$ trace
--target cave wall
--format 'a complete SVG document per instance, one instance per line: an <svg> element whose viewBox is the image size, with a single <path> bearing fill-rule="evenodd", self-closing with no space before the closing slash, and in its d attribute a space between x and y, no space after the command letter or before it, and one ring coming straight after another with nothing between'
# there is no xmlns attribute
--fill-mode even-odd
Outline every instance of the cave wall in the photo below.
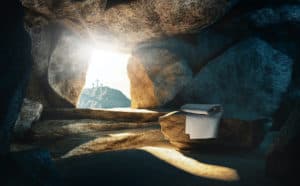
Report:
<svg viewBox="0 0 300 186"><path fill-rule="evenodd" d="M57 94L68 102L72 104L72 106L76 106L77 103L85 83L86 73L88 69L89 63L89 59L91 55L91 48L77 35L69 31L64 31L61 36L56 45L51 55L49 60L48 75L48 81L51 87Z"/></svg>
<svg viewBox="0 0 300 186"><path fill-rule="evenodd" d="M132 4L114 5L108 8L110 13L102 14L106 7L101 7L100 12L82 11L81 14L90 27L104 21L107 30L119 39L126 36L127 43L131 43L129 49L135 48L128 69L132 84L132 94L136 94L135 103L152 100L151 104L133 104L140 108L172 106L179 106L187 101L203 103L208 100L221 102L228 98L234 105L233 109L224 103L225 109L235 114L238 108L242 111L249 108L260 111L255 117L272 117L272 112L275 116L274 120L280 130L279 135L267 155L266 167L267 175L289 181L298 179L295 175L299 154L296 150L299 145L299 105L300 59L298 50L300 43L298 38L300 18L300 6L298 0L282 1L263 1L247 0L243 1L244 5L239 5L222 19L215 23L216 19L222 17L231 5L222 0L208 1L200 1L195 11L190 11L194 1L173 1L169 4L165 1L147 1L154 4L146 4L150 9L136 9L145 1L133 1ZM23 21L23 10L18 1L8 1L0 12L0 18L2 25L0 40L0 61L0 153L1 173L1 183L7 183L7 179L12 178L12 183L34 183L27 180L41 176L41 181L48 180L42 175L49 175L49 170L44 174L39 165L52 167L49 154L37 153L35 157L26 153L23 159L17 161L8 156L13 127L18 116L25 93L31 69L32 71L27 96L40 101L47 107L74 107L81 88L84 84L84 79L88 64L84 55L79 55L85 49L84 42L70 27L76 30L75 25L80 25L80 20L74 18L74 7L70 6L64 8L64 3L53 3L58 1L27 1L29 15L36 18L26 27L31 37L25 31ZM103 1L77 1L75 8L88 7L97 3ZM259 103L251 105L246 98L258 96ZM42 8L37 11L32 8L30 3L41 3ZM110 24L120 15L124 17L123 23ZM125 34L133 23L136 24L128 38ZM107 18L93 20L93 12ZM61 25L54 20L64 18L65 23ZM153 5L159 13L157 17L153 16ZM195 29L200 31L191 35L187 33ZM194 95L186 95L183 91L191 91ZM161 21L159 27L155 27L157 19ZM149 17L142 13L151 11ZM268 105L271 109L258 106ZM184 16L177 18L183 11ZM260 101L261 93L265 96ZM182 34L179 36L170 36L174 34ZM16 180L16 173L20 176ZM218 99L213 98L219 94ZM130 20L135 20L129 25ZM254 6L248 6L254 2ZM212 92L206 95L202 93ZM167 9L173 10L164 12ZM136 46L137 42L142 42ZM47 9L48 4L51 8Z"/></svg>
<svg viewBox="0 0 300 186"><path fill-rule="evenodd" d="M136 47L138 43L147 43L148 40L159 39L165 36L181 33L194 32L215 22L227 12L237 1L212 0L192 1L159 1L155 0L147 1L138 0L125 3L118 3L112 4L106 1L45 1L43 0L31 2L33 1L22 0L21 2L26 10L25 22L32 39L34 64L29 87L27 93L27 97L32 100L41 102L46 107L75 107L79 96L83 87L88 66L87 60L89 53L83 44L86 37L98 43L106 43L114 46L114 48L131 52ZM175 76L182 73L190 77L190 69L186 68L186 64L170 65L173 59L178 58L171 55L168 62L169 68L174 68L159 78L165 78L177 71L175 68L180 67L183 71L172 75L172 79L173 83L166 83L167 86L164 92L155 90L156 100L159 96L159 102L166 103L172 99L187 80ZM139 102L134 99L133 104L137 107L144 106L135 104ZM176 80L180 80L182 85L176 86ZM180 55L178 61L183 59ZM190 60L183 60L188 63ZM167 90L172 88L172 92ZM156 107L156 103L151 106ZM144 107L148 107L147 103Z"/></svg>
<svg viewBox="0 0 300 186"><path fill-rule="evenodd" d="M26 0L22 0L23 5L27 10L27 24L32 25L36 25L43 24L52 20L59 20L69 27L78 31L83 34L91 34L97 40L107 41L123 48L133 47L138 43L146 41L155 38L160 38L165 36L196 31L209 25L217 20L225 14L239 0L199 0L201 1L189 0L163 1L159 0L133 0L126 3L119 1L115 3L111 0L72 1L68 0L63 0L59 1L53 0L40 0L36 1Z"/></svg>
<svg viewBox="0 0 300 186"><path fill-rule="evenodd" d="M149 47L149 48L140 49L131 55L133 56L129 59L128 68L128 75L130 80L131 88L131 107L136 108L156 108L160 106L165 104L173 99L180 90L185 86L187 82L191 81L192 77L192 70L188 66L187 61L175 54L166 49Z"/></svg>
<svg viewBox="0 0 300 186"><path fill-rule="evenodd" d="M245 120L250 120L262 118L269 118L272 123L272 130L279 131L279 137L275 139L267 154L266 165L266 174L271 177L283 180L289 183L297 179L296 172L299 153L295 151L299 145L300 134L299 125L299 110L300 96L299 80L300 76L299 69L300 60L299 55L300 1L249 1L241 2L229 13L225 17L209 27L202 30L197 34L165 38L139 45L135 50L139 51L145 48L159 50L168 50L170 55L176 55L184 61L188 61L188 65L193 72L193 79L185 84L180 91L176 92L176 96L170 95L164 100L172 100L167 103L163 102L156 102L156 107L164 107L177 109L184 103L222 103L225 111L224 118L235 118ZM142 77L152 77L147 81L139 80L131 76L131 80L140 87L147 84L152 84L152 90L161 91L161 85L168 84L167 77L156 85L156 77L164 73L164 65L156 75L150 75L152 70L148 60L140 56L139 63L140 68L150 67ZM151 98L140 90L140 94L146 100L153 100L153 94ZM160 57L161 64L165 63L165 57ZM153 64L153 68L160 68ZM134 64L129 64L130 69ZM140 95L135 95L136 99Z"/></svg>
<svg viewBox="0 0 300 186"><path fill-rule="evenodd" d="M233 118L247 120L253 120L261 118L272 118L272 114L278 109L283 95L286 91L291 80L293 60L286 55L274 49L267 43L256 37L252 37L239 42L231 47L221 55L211 61L196 74L194 78L178 95L183 103L196 103L213 104L217 103L222 104L224 110L223 117L228 118Z"/></svg>
<svg viewBox="0 0 300 186"><path fill-rule="evenodd" d="M24 13L23 9L18 1L9 1L4 8L1 8L0 17L1 22L4 26L1 28L0 43L0 103L0 161L1 165L6 161L5 156L9 152L11 137L12 139L12 131L23 101L32 63L32 58L30 54L31 45L29 36L24 28L23 17ZM7 167L2 166L1 170L7 171Z"/></svg>
<svg viewBox="0 0 300 186"><path fill-rule="evenodd" d="M240 113L247 110L252 110L252 113L248 111L249 118L255 112L259 113L255 118L264 117L273 118L274 120L283 119L281 115L276 113L288 110L289 103L299 99L298 91L299 67L299 60L297 48L300 44L296 33L299 31L299 5L296 0L289 3L282 1L276 1L276 3L271 3L270 1L256 2L245 1L240 3L224 17L212 25L203 29L196 34L180 35L160 39L140 44L135 49L133 54L143 51L160 50L168 50L170 55L175 55L183 61L187 61L188 66L193 73L194 78L191 82L186 82L184 87L171 96L165 99L169 102L157 102L155 107L168 107L172 106L177 107L185 103L232 103L227 106L231 113L228 113L228 117L239 117L233 113ZM131 81L141 87L147 84L152 84L154 90L161 90L160 86L168 83L168 78L164 78L160 84L155 83L155 76L150 74L151 70L151 64L147 58L142 56L139 60L143 67L148 69L146 73L149 77L153 77L150 83L136 78L130 77ZM133 95L133 101L142 97L146 100L153 100L153 96L149 97L140 90L140 94ZM244 47L239 47L240 43L245 42L251 38L262 43L253 45L249 43ZM166 58L162 57L158 59L153 59L153 69L157 68L155 64L159 60L164 64ZM235 63L225 73L224 65L231 62ZM164 65L160 65L161 69L156 75L159 76L164 73ZM253 61L258 62L256 67L251 67ZM133 66L129 61L129 69ZM205 74L215 74L212 76L206 76ZM216 73L218 68L220 68L220 73ZM231 52L232 58L227 54ZM245 113L241 117L246 118ZM139 108L148 108L146 106ZM239 57L236 53L240 53ZM159 97L158 93L155 97Z"/></svg>
<svg viewBox="0 0 300 186"><path fill-rule="evenodd" d="M73 25L82 26L83 22L93 39L99 39L94 31L100 30L95 27L100 22L106 22L101 26L109 31L100 35L109 39L116 34L123 38L118 47L122 48L123 44L129 45L122 50L132 51L132 56L129 62L128 71L131 84L132 108L150 108L178 106L188 102L206 103L211 102L226 103L227 94L218 98L203 98L207 96L199 88L203 82L196 80L207 65L216 59L231 60L223 54L230 50L234 50L239 43L252 37L265 42L273 49L289 59L284 69L275 65L267 68L279 68L270 72L260 70L261 83L248 82L253 90L265 85L265 94L255 95L251 97L266 100L268 96L273 98L272 109L263 109L258 113L264 113L256 117L272 117L276 110L287 107L281 100L289 100L298 99L298 73L299 56L295 49L300 41L293 39L299 29L298 1L230 1L228 5L222 1L201 1L192 9L192 0L185 3L181 1L164 3L153 1L152 4L159 10L163 7L178 7L170 12L156 12L162 28L156 31L149 28L144 19L149 20L142 16L155 16L152 11L139 12L136 8L141 7L147 10L146 5L139 1L133 1L129 3L116 3L105 8L107 2L99 2L99 9L93 20L89 20L86 12L85 16L76 14L71 7L76 7L81 10L89 10L92 15L96 10L88 6L92 2L65 3L52 4L42 3L33 5L24 0L23 5L27 8L27 25L31 34L33 46L33 55L35 63L28 91L29 98L39 100L47 107L74 107L82 89L88 65L85 61L88 56L88 52L82 52L87 47L79 46L83 43L81 30ZM132 15L141 15L140 20L136 20L136 24L140 25L139 29L131 25L135 20L125 19L131 11ZM109 23L115 16L116 10L127 14L118 23L114 22ZM229 94L230 90L241 89L242 85L234 86L228 83L223 90ZM224 76L225 80L236 79L233 75L223 72L219 76ZM286 78L281 88L276 88L273 83ZM242 69L237 71L251 73L246 63ZM238 92L245 98L254 91L249 90L242 93ZM181 13L183 10L192 14L197 11L193 18ZM282 71L286 71L276 78L268 73L276 73ZM245 75L244 82L251 81L251 75ZM211 84L215 80L218 85L221 78L214 80L208 80L207 84ZM181 16L180 22L174 23L177 14ZM76 15L73 21L65 12ZM230 107L237 108L242 106L240 102ZM251 110L259 110L262 108L251 106ZM126 32L121 29L117 32L115 28L127 28ZM130 40L134 35L140 41ZM219 92L222 88L211 90ZM252 54L259 58L263 55ZM197 97L192 95L200 91ZM271 64L273 59L266 59ZM139 34L152 33L145 36ZM197 22L192 22L198 17ZM269 75L274 78L267 78ZM236 5L232 10L232 5ZM271 51L268 55L272 55Z"/></svg>
<svg viewBox="0 0 300 186"><path fill-rule="evenodd" d="M32 27L34 28L27 27L32 39L32 52L34 63L30 81L26 96L30 99L41 102L46 107L75 107L79 98L82 89L85 83L85 78L89 63L90 52L89 47L85 44L86 42L77 34L58 23L54 23L40 27Z"/></svg>
<svg viewBox="0 0 300 186"><path fill-rule="evenodd" d="M289 167L298 156L289 150L297 148L299 141L299 90L300 74L298 49L300 45L299 38L300 9L299 0L266 0L262 1L250 0L240 1L236 0L162 1L154 0L146 1L140 0L106 6L106 1L48 1L43 0L33 1L21 0L26 10L26 27L32 39L32 44L24 28L22 10L18 1L13 1L0 12L3 25L1 37L1 80L0 156L8 153L12 130L21 106L29 76L33 56L33 66L27 96L43 103L45 107L74 107L81 88L82 88L87 67L86 56L78 55L85 47L77 43L84 43L78 33L88 35L86 31L98 36L106 41L112 39L112 43L120 43L121 47L134 51L128 69L132 85L133 102L136 108L154 108L168 106L179 106L187 102L203 102L209 100L221 102L229 97L242 99L253 98L261 91L265 92L263 101L270 99L272 103L266 102L272 109L250 105L252 109L261 111L256 117L271 117L277 113L278 118L272 117L280 125L284 124L277 143L268 155L268 169L271 176L282 175L280 167L272 168L274 162L282 162ZM232 113L239 109L244 110L247 102L233 102ZM144 100L152 100L151 104L136 104ZM193 95L186 95L184 91L195 90ZM215 99L214 97L223 91L229 95L222 95ZM211 94L203 95L209 89ZM135 72L142 73L135 77ZM251 87L244 86L251 82ZM143 87L149 88L138 92ZM289 160L287 164L282 159ZM225 104L225 108L232 108Z"/></svg>

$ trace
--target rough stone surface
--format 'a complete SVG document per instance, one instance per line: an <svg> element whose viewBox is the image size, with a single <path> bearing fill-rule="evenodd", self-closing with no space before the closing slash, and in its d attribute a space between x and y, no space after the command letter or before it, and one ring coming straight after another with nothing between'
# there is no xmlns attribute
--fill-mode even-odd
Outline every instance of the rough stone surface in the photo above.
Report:
<svg viewBox="0 0 300 186"><path fill-rule="evenodd" d="M129 60L128 67L128 75L130 80L131 102L131 106L134 108L152 108L159 107L163 105L172 100L181 89L190 81L192 77L192 73L190 69L185 61L169 51L165 49L159 48L147 48L147 47L135 52Z"/></svg>
<svg viewBox="0 0 300 186"><path fill-rule="evenodd" d="M211 60L222 54L225 50L229 48L234 44L237 39L226 35L219 31L216 31L212 29L205 29L198 34L196 40L197 38L197 44L195 50L196 56L195 56L193 61L190 65L193 70L193 72L198 72Z"/></svg>
<svg viewBox="0 0 300 186"><path fill-rule="evenodd" d="M180 94L180 98L185 102L202 103L214 104L218 103L224 105L224 116L227 118L235 118L249 120L254 120L259 118L270 117L279 106L282 95L286 90L290 82L292 71L292 65L293 61L286 55L274 49L264 41L256 38L251 38L239 43L225 52L225 53L212 61L200 71L190 83L184 89Z"/></svg>
<svg viewBox="0 0 300 186"><path fill-rule="evenodd" d="M102 152L114 150L131 149L146 146L165 144L165 141L163 136L159 129L146 129L138 131L128 131L132 133L126 133L112 134L108 137L100 138L102 137L97 138L79 146L73 149L63 156L65 158L98 152Z"/></svg>
<svg viewBox="0 0 300 186"><path fill-rule="evenodd" d="M31 100L29 100L25 98L20 112L18 120L16 122L14 130L14 135L19 137L24 136L24 134L30 130L34 121L35 123L40 118L43 108L42 104L38 103L40 102L35 102Z"/></svg>
<svg viewBox="0 0 300 186"><path fill-rule="evenodd" d="M27 28L32 38L32 55L34 60L33 71L27 92L27 97L33 100L41 102L46 107L75 107L85 82L85 77L88 66L89 52L84 40L73 32L60 24L52 24L37 28Z"/></svg>
<svg viewBox="0 0 300 186"><path fill-rule="evenodd" d="M250 23L257 27L263 28L264 27L268 27L272 25L284 24L288 23L293 24L300 26L300 6L298 5L286 5L281 7L273 8L265 8L258 10L254 12L249 15Z"/></svg>
<svg viewBox="0 0 300 186"><path fill-rule="evenodd" d="M14 150L17 151L33 146L33 147L37 146L49 149L54 158L66 157L82 155L92 153L100 153L106 151L111 151L123 149L129 149L146 146L162 144L169 145L167 141L164 138L160 130L160 127L157 121L153 122L124 122L108 120L88 120L46 120L37 122L32 129L32 140L28 142L20 141L14 141Z"/></svg>
<svg viewBox="0 0 300 186"><path fill-rule="evenodd" d="M243 19L255 31L255 33L260 35L260 37L267 41L273 48L285 54L290 57L294 61L293 66L291 82L286 92L283 96L279 109L273 114L273 129L279 130L288 118L289 114L292 110L294 106L293 106L300 98L300 55L297 49L300 44L300 40L298 36L300 27L299 20L300 11L299 1L295 0L296 1L280 1L281 3L276 2L254 9L246 14Z"/></svg>
<svg viewBox="0 0 300 186"><path fill-rule="evenodd" d="M114 109L81 109L75 108L77 109L67 108L58 108L54 109L45 109L43 112L42 119L45 120L61 120L68 119L66 120L83 119L99 119L119 121L130 121L134 122L141 121L157 121L159 117L165 114L166 114L166 112L160 111L155 111L139 109L122 108Z"/></svg>
<svg viewBox="0 0 300 186"><path fill-rule="evenodd" d="M116 121L104 120L96 119L98 120L86 119L79 119L77 120L46 120L40 121L35 124L32 129L33 137L37 140L45 140L49 139L53 140L73 136L82 136L82 135L95 137L98 134L102 132L103 133L110 131L133 130L138 130L144 128L158 127L159 125L157 121L153 122L128 122Z"/></svg>
<svg viewBox="0 0 300 186"><path fill-rule="evenodd" d="M59 105L65 107L71 107L72 105L58 95L50 86L48 80L48 75L49 59L58 39L61 34L62 27L56 24L51 24L46 26L38 28L27 29L31 37L32 48L31 53L33 58L33 62L32 71L26 95L29 99L42 103L44 107L58 106Z"/></svg>
<svg viewBox="0 0 300 186"><path fill-rule="evenodd" d="M186 60L188 64L194 73L196 73L211 60L221 54L233 44L237 39L222 33L223 31L219 31L213 28L209 27L198 32L200 33L181 36L161 38L150 42L145 42L137 46L135 50L145 47L160 48L164 48L182 58Z"/></svg>
<svg viewBox="0 0 300 186"><path fill-rule="evenodd" d="M110 43L114 42L119 44L124 43L130 44L148 40L152 38L196 31L213 23L225 14L234 3L238 2L235 0L201 0L197 1L193 0L178 0L172 1L150 0L139 0L116 3L112 6L108 5L111 1L102 0L104 1L95 0L89 1L73 1L67 0L59 1L49 0L51 1L42 0L36 1L22 0L23 6L27 8L27 24L31 26L36 26L45 24L50 21L59 21L71 27L86 33L88 32L92 34L94 38L106 41Z"/></svg>
<svg viewBox="0 0 300 186"><path fill-rule="evenodd" d="M56 46L53 51L49 60L48 75L48 81L51 87L58 95L66 100L70 103L75 107L79 98L85 83L86 73L88 69L90 53L89 49L80 38L76 37L76 35L72 35L72 33L66 32L61 37L58 41Z"/></svg>
<svg viewBox="0 0 300 186"><path fill-rule="evenodd" d="M264 134L264 128L266 120L260 119L262 120L244 121L237 119L222 119L219 127L218 136L216 139L191 140L188 134L185 133L185 126L186 116L183 112L175 111L164 116L160 117L159 122L161 126L161 130L165 137L173 144L177 147L181 149L201 149L201 147L206 147L215 148L219 147L240 148L252 148L256 146L263 140Z"/></svg>

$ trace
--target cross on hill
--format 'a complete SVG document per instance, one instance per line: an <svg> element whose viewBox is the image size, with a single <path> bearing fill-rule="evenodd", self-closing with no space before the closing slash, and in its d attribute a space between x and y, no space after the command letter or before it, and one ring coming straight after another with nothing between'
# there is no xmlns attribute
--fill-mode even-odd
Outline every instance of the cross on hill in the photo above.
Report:
<svg viewBox="0 0 300 186"><path fill-rule="evenodd" d="M100 80L98 78L96 81L96 87L99 87L99 84Z"/></svg>

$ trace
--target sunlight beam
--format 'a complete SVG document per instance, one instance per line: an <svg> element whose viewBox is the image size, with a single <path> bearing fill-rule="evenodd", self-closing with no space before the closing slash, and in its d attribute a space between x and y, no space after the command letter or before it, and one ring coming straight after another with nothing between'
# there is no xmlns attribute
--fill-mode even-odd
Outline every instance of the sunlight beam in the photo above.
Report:
<svg viewBox="0 0 300 186"><path fill-rule="evenodd" d="M130 54L112 51L108 50L94 49L91 56L89 63L90 64L87 73L85 87L83 88L91 88L96 85L96 81L99 80L99 85L107 86L111 88L118 89L130 99L130 82L127 73L127 65Z"/></svg>

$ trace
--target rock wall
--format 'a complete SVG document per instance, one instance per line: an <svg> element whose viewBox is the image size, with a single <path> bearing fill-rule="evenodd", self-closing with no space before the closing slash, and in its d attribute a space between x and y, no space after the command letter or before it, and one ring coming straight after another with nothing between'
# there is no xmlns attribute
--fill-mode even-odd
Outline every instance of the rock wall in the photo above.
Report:
<svg viewBox="0 0 300 186"><path fill-rule="evenodd" d="M22 103L29 77L32 60L30 53L30 48L31 48L29 35L25 32L23 21L23 11L21 6L18 1L8 1L4 8L1 7L0 16L0 22L4 25L1 29L0 42L0 56L1 60L0 65L0 127L0 163L2 164L6 161L1 158L9 152L11 136L14 125L19 113ZM6 172L9 167L2 166L1 172Z"/></svg>
<svg viewBox="0 0 300 186"><path fill-rule="evenodd" d="M27 91L27 98L41 102L46 107L75 107L79 98L82 89L85 83L85 78L88 67L90 54L89 46L85 45L86 41L76 34L59 24L55 23L39 28L28 28L31 35L33 48L32 53L34 61L33 70L31 77L30 84Z"/></svg>
<svg viewBox="0 0 300 186"><path fill-rule="evenodd" d="M105 0L74 1L68 0L38 0L34 1L22 0L23 5L26 9L26 24L32 40L32 55L34 63L27 95L31 99L40 101L45 107L74 107L84 83L84 79L88 64L85 49L81 36L86 36L97 41L106 42L128 51L134 50L128 66L128 70L131 83L132 106L138 108L153 108L172 105L178 106L186 102L211 103L215 102L224 104L226 117L248 118L269 117L276 115L281 117L273 117L280 127L284 124L282 131L283 145L288 150L297 148L299 136L297 124L299 120L299 106L295 107L294 103L300 100L300 59L298 49L300 45L299 36L300 9L299 0L244 0L175 0L171 1L149 0L126 1L126 3L109 3ZM18 1L11 0L9 5L4 6L0 16L2 25L1 43L0 86L1 90L0 131L0 159L9 152L9 145L14 124L20 110L31 68L30 39L23 26L23 12ZM276 144L268 159L272 171L273 160L284 163L283 168L290 169L291 162L280 161L288 156ZM270 171L271 177L283 173Z"/></svg>
<svg viewBox="0 0 300 186"><path fill-rule="evenodd" d="M298 18L299 14L297 1L277 1L273 3L270 1L243 1L223 18L213 25L200 31L196 34L174 36L151 41L140 44L136 49L138 52L140 48L147 48L150 54L152 49L168 50L170 54L175 55L187 62L187 65L193 73L194 78L192 81L183 83L175 97L164 98L169 101L156 105L167 107L173 106L177 107L187 102L208 103L220 103L227 104L227 117L231 117L243 119L257 119L261 117L266 117L273 118L275 123L280 127L285 119L290 106L294 101L299 99L299 69L299 54L296 50L300 44L297 35L299 28ZM148 85L157 87L150 78ZM163 69L163 57L155 60L161 61L161 69ZM136 88L136 84L132 84L132 91ZM132 102L141 98L133 97ZM227 71L227 73L217 73L220 71ZM226 65L232 63L232 66L225 67ZM166 78L161 81L168 81ZM152 71L150 67L147 71Z"/></svg>
<svg viewBox="0 0 300 186"><path fill-rule="evenodd" d="M273 117L274 121L273 128L278 131L288 118L288 116L294 106L295 102L298 102L300 99L300 57L298 50L300 44L300 40L298 36L299 30L300 4L295 3L291 4L286 3L282 5L270 7L265 7L258 10L254 11L248 16L252 25L261 33L261 36L265 38L272 46L274 48L286 54L291 57L294 61L292 77L292 80L287 92L284 96L279 109L275 112Z"/></svg>
<svg viewBox="0 0 300 186"><path fill-rule="evenodd" d="M14 131L14 137L17 138L21 138L26 137L26 135L30 130L32 126L33 123L39 120L43 110L43 105L37 102L34 102L25 98L23 102L21 110L18 118L15 124Z"/></svg>
<svg viewBox="0 0 300 186"><path fill-rule="evenodd" d="M185 84L191 80L192 76L192 71L188 66L186 61L165 49L155 48L144 48L135 52L129 60L128 67L128 75L130 80L131 86L131 100L132 98L131 106L134 108L154 108L162 106L173 99L179 91L183 88Z"/></svg>
<svg viewBox="0 0 300 186"><path fill-rule="evenodd" d="M52 53L49 60L48 75L48 81L52 89L61 97L74 106L76 106L78 100L85 83L86 71L87 73L89 63L89 59L91 55L91 51L89 47L81 40L76 35L69 32L64 32L58 41L57 44Z"/></svg>
<svg viewBox="0 0 300 186"><path fill-rule="evenodd" d="M27 21L29 25L45 24L46 21L59 20L69 27L79 30L82 33L87 33L87 31L93 35L95 39L104 40L110 43L114 43L125 48L147 40L164 36L190 32L194 32L211 24L224 15L238 0L180 0L172 1L150 0L135 0L133 1L110 3L114 1L101 0L81 1L60 0L62 1L48 0L40 0L36 1L26 0L22 0L23 6L27 8Z"/></svg>
<svg viewBox="0 0 300 186"><path fill-rule="evenodd" d="M224 109L224 116L228 118L235 118L247 120L251 120L266 117L271 117L279 106L282 95L287 89L291 78L293 61L289 57L274 49L264 41L256 38L251 38L237 44L215 59L209 62L194 78L184 89L179 96L185 103L201 103L212 104L219 103L223 105Z"/></svg>

